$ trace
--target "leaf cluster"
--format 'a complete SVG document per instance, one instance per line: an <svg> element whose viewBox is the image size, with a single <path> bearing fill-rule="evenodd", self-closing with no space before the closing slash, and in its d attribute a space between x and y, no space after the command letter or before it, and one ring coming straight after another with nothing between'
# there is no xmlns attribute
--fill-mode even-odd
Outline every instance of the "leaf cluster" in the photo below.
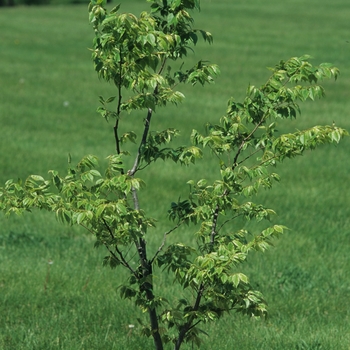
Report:
<svg viewBox="0 0 350 350"><path fill-rule="evenodd" d="M299 103L324 96L324 89L318 84L321 79L338 76L338 70L329 64L314 66L308 61L309 57L304 56L279 63L272 71L270 78L259 88L249 85L246 97L242 103L237 103L232 98L229 102L226 115L220 119L220 124L207 124L207 132L204 136L194 129L191 142L198 147L209 147L213 155L217 158L221 177L210 184L206 179L189 181L189 198L172 204L169 214L171 220L199 227L195 234L197 247L176 244L168 247L158 258L158 264L174 274L174 279L186 289L192 290L191 295L196 295L200 301L199 305L183 302L182 312L176 319L169 309L167 315L180 330L199 322L207 322L220 317L226 312L235 310L259 317L266 313L266 304L261 294L251 288L248 277L238 271L238 266L245 261L251 251L266 251L273 243L273 239L283 233L287 228L282 225L269 225L256 232L251 232L241 227L243 221L269 222L276 212L260 204L252 202L251 197L258 193L261 188L268 189L281 178L273 169L286 158L292 158L325 143L336 143L348 133L334 124L282 134L278 132L277 125L287 119L295 118L300 111ZM236 227L237 220L241 226Z"/></svg>
<svg viewBox="0 0 350 350"><path fill-rule="evenodd" d="M177 104L183 100L184 95L175 88L180 83L203 84L213 82L213 77L219 73L218 66L200 60L194 67L184 70L182 65L174 71L169 62L175 61L186 56L190 47L198 42L198 33L211 44L212 40L210 33L193 28L193 20L188 10L199 8L198 1L170 1L164 2L152 1L150 13L144 12L138 17L132 14L120 12L120 5L108 12L100 0L92 0L89 7L90 20L95 30L94 48L92 50L92 55L96 70L101 78L114 83L119 90L117 113L111 115L118 117L121 111L129 111L146 108L156 109L156 106L164 106L168 103ZM121 95L122 88L134 94L124 101ZM107 116L106 108L101 107L100 112Z"/></svg>
<svg viewBox="0 0 350 350"><path fill-rule="evenodd" d="M128 198L132 188L138 189L143 186L143 181L125 174L120 174L123 164L121 156L115 155L109 157L109 164L105 172L104 178L97 169L97 159L92 156L86 156L79 162L75 168L69 168L66 176L60 176L56 170L49 171L50 176L48 180L40 176L34 175L29 176L25 182L9 180L1 190L0 194L1 202L1 208L9 214L13 212L19 214L25 211L30 211L35 208L48 210L55 213L58 220L72 225L77 224L84 227L97 237L96 245L125 245L131 242L139 236L141 231L154 224L153 220L145 217L144 213L133 208ZM120 263L119 259L113 259L114 263L118 261Z"/></svg>

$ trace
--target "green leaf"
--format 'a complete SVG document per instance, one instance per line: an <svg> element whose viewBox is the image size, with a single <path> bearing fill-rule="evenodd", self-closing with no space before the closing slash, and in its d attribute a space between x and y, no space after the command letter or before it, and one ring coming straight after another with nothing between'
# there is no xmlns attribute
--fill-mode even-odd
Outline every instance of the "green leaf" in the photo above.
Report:
<svg viewBox="0 0 350 350"><path fill-rule="evenodd" d="M240 279L239 274L235 274L233 275L232 275L230 279L231 281L232 284L233 282L234 287L237 288L240 282Z"/></svg>
<svg viewBox="0 0 350 350"><path fill-rule="evenodd" d="M83 221L84 221L85 217L86 216L84 212L82 212L78 214L76 218L76 221L79 226Z"/></svg>

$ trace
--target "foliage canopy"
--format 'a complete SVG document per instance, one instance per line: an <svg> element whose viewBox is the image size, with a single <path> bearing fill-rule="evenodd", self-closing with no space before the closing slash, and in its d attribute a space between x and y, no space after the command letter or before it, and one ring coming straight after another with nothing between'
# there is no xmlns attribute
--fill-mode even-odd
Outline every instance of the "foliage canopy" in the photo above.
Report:
<svg viewBox="0 0 350 350"><path fill-rule="evenodd" d="M320 126L280 134L276 126L288 119L295 119L300 112L299 104L307 100L315 100L324 96L324 90L319 82L339 75L338 69L327 63L317 66L311 65L309 56L295 57L277 63L263 87L249 86L242 103L229 99L226 114L215 124L207 124L205 134L193 129L189 146L172 147L171 143L180 131L170 127L159 132L151 128L156 121L153 112L167 105L180 103L185 96L178 90L180 84L205 84L213 82L219 71L218 67L203 60L186 69L184 62L187 55L200 38L212 44L212 37L208 31L196 29L190 11L199 8L199 0L149 0L151 7L149 12L142 12L139 17L129 13L121 13L119 5L108 12L102 0L92 0L89 6L89 18L95 33L92 52L92 58L99 77L115 85L117 95L106 99L100 95L101 106L97 110L106 120L114 120L115 154L108 156L108 166L103 175L99 170L96 157L88 155L64 175L50 169L48 179L38 175L31 175L24 181L8 180L0 190L0 209L7 213L19 213L37 208L53 212L60 221L73 225L81 225L96 237L95 247L104 246L108 252L103 264L127 269L130 276L126 284L120 287L121 296L132 300L149 315L149 322L143 325L143 333L154 338L155 349L163 349L165 343L173 343L176 350L185 342L201 343L200 324L213 321L234 310L258 318L267 313L266 303L261 293L253 289L247 276L238 269L252 251L264 252L287 227L271 223L275 211L261 204L252 201L261 188L270 189L280 177L275 171L277 165L287 158L293 158L324 143L338 143L347 132L335 125ZM155 232L157 219L147 215L147 207L141 208L138 200L145 182L139 175L159 159L185 165L195 164L203 155L203 148L210 148L210 155L216 158L220 177L213 182L203 179L187 181L188 198L171 202L168 208L169 230L160 234L158 249L150 251L146 238ZM162 271L171 275L175 283L183 289L183 296L168 300L158 287L154 276ZM131 130L123 130L122 123L127 114L137 110L145 110L144 128L140 136ZM186 224L194 240L167 244L167 237ZM243 226L237 228L236 221L240 220L261 222L259 232L250 232ZM139 143L135 154L128 153L123 146L128 142ZM126 168L127 158L133 158L133 167Z"/></svg>

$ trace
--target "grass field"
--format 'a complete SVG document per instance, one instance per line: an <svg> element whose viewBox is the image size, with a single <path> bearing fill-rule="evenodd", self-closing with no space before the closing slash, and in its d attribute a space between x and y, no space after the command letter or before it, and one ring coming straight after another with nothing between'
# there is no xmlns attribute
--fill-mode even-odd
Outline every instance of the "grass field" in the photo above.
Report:
<svg viewBox="0 0 350 350"><path fill-rule="evenodd" d="M269 319L257 322L234 315L204 329L211 335L202 349L251 350L255 349L336 350L350 350L350 230L349 161L350 139L344 139L338 147L326 146L292 161L287 161L280 167L281 183L272 190L261 195L259 199L278 212L277 222L292 229L266 254L253 256L244 267L245 272L264 294L269 303ZM0 154L0 185L10 178L24 178L30 174L45 174L48 169L65 170L69 153L76 162L85 154L93 153L102 159L114 152L112 125L103 121L96 112L99 94L106 97L114 95L112 86L99 81L95 74L88 49L92 44L93 31L88 23L87 6L56 4L51 0L51 6L0 8L1 37ZM119 299L117 288L124 277L124 273L102 267L103 250L93 250L93 239L78 229L59 225L50 215L39 212L22 217L0 218L0 349L51 349L78 350L104 349L152 350L152 341L138 337L137 318L140 312L130 304ZM267 67L292 56L312 55L315 63L332 62L342 71L337 82L325 82L327 98L302 106L302 116L288 125L293 129L319 124L336 124L350 131L350 35L349 28L350 8L347 0L319 1L202 0L202 11L195 15L196 25L213 33L214 46L199 44L191 60L206 59L219 65L222 73L214 86L183 88L187 100L180 107L157 111L157 130L169 125L184 131L179 142L186 142L193 127L202 130L205 122L215 121L225 113L228 97L242 98L248 84L261 85L268 76ZM211 175L211 163L202 163L196 168L181 168L179 173L173 174L175 168L158 165L146 176L157 177L157 187L148 187L141 198L143 205L151 198L150 212L160 217L159 230L165 225L162 208L177 199L188 179ZM139 13L149 5L143 0L124 0L121 7L125 11ZM132 128L140 114L126 121L127 127ZM167 293L173 293L171 284ZM130 332L129 324L136 327ZM184 230L181 239L187 238Z"/></svg>

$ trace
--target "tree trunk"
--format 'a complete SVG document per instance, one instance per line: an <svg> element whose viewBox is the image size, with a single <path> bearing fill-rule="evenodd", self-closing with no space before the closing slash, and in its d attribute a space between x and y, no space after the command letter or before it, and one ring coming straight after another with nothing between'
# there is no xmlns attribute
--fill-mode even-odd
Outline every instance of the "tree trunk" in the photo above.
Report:
<svg viewBox="0 0 350 350"><path fill-rule="evenodd" d="M154 298L153 289L152 270L152 266L147 259L146 254L146 249L145 242L141 238L140 247L143 252L140 255L141 262L143 271L143 277L146 281L141 286L141 291L145 292L147 300L152 304ZM159 327L157 311L152 305L148 309L153 340L154 340L155 350L163 350L163 343L159 331Z"/></svg>

